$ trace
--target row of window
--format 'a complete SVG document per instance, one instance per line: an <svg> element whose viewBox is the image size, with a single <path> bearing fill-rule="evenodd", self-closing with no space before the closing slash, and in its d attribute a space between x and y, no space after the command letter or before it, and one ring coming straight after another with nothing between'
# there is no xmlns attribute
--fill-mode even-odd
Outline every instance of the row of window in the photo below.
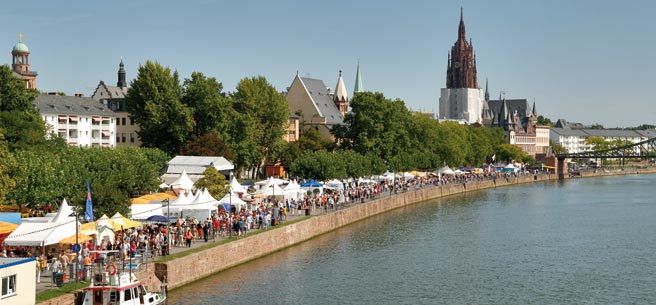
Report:
<svg viewBox="0 0 656 305"><path fill-rule="evenodd" d="M117 126L124 125L122 126L127 126L127 121L125 117L121 118L117 118L116 123ZM132 125L134 125L134 120L131 116L129 119L130 120L129 124Z"/></svg>
<svg viewBox="0 0 656 305"><path fill-rule="evenodd" d="M126 143L126 133L121 133L119 136L117 133L116 139L116 143ZM135 143L135 137L136 137L134 133L130 133L130 143Z"/></svg>

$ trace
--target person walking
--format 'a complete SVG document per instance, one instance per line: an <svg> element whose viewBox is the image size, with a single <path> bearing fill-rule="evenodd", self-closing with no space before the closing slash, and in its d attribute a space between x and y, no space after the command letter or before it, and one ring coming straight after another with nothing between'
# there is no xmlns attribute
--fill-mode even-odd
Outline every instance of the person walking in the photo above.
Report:
<svg viewBox="0 0 656 305"><path fill-rule="evenodd" d="M190 229L188 228L187 228L185 233L184 236L187 248L190 248L191 246L192 239L193 237Z"/></svg>

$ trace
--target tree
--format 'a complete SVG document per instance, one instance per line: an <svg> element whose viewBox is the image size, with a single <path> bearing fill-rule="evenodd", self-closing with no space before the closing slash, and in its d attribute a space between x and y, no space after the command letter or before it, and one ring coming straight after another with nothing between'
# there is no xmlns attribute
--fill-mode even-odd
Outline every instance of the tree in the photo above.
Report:
<svg viewBox="0 0 656 305"><path fill-rule="evenodd" d="M416 148L416 142L408 127L412 124L411 116L403 101L397 99L393 101L386 98L380 93L365 92L356 95L350 102L352 111L345 116L344 125L335 127L332 131L341 149L352 149L361 154L371 152L378 156L386 162L390 162L395 158L404 162L402 156L407 152Z"/></svg>
<svg viewBox="0 0 656 305"><path fill-rule="evenodd" d="M512 162L512 161L528 163L534 163L536 160L526 153L518 146L510 144L502 144L497 147L496 152L496 156L497 160Z"/></svg>
<svg viewBox="0 0 656 305"><path fill-rule="evenodd" d="M591 146L593 150L598 151L602 150L606 150L610 148L610 143L605 140L604 138L596 136L590 136L585 140L585 144Z"/></svg>
<svg viewBox="0 0 656 305"><path fill-rule="evenodd" d="M208 192L215 198L219 199L223 197L228 191L226 187L229 183L225 176L219 172L215 167L209 166L204 172L204 177L197 180L194 184L194 188L200 189L207 188Z"/></svg>
<svg viewBox="0 0 656 305"><path fill-rule="evenodd" d="M14 76L12 70L6 65L0 65L0 111L17 111L38 114L38 113L32 103L38 95L38 91L31 89L27 89L24 81L19 79Z"/></svg>
<svg viewBox="0 0 656 305"><path fill-rule="evenodd" d="M137 78L132 81L126 96L126 108L134 120L140 127L138 133L144 147L158 148L172 155L178 153L191 133L194 129L193 110L181 102L182 89L180 85L177 72L172 72L168 67L164 67L156 62L147 61L144 65L139 66Z"/></svg>
<svg viewBox="0 0 656 305"><path fill-rule="evenodd" d="M185 79L183 87L183 92L181 102L187 106L193 109L193 118L195 122L195 127L194 134L200 136L211 133L216 134L220 138L224 139L229 135L227 131L232 124L232 119L235 114L230 100L222 95L223 85L212 77L208 78L199 72L193 72L190 79Z"/></svg>
<svg viewBox="0 0 656 305"><path fill-rule="evenodd" d="M555 125L550 119L545 117L541 115L539 115L537 119L537 124L540 125L544 125L552 127Z"/></svg>
<svg viewBox="0 0 656 305"><path fill-rule="evenodd" d="M2 130L0 127L0 203L5 202L5 199L8 192L15 187L16 183L15 178L11 174L17 166L15 160L10 152L2 134Z"/></svg>
<svg viewBox="0 0 656 305"><path fill-rule="evenodd" d="M235 155L233 151L219 138L213 134L205 134L201 136L192 135L191 139L187 142L181 152L181 154L191 156L220 156L225 158L230 161L234 161Z"/></svg>
<svg viewBox="0 0 656 305"><path fill-rule="evenodd" d="M274 161L272 157L278 154L283 146L283 141L282 137L286 129L289 116L289 106L284 96L279 92L262 76L257 77L247 78L241 80L236 87L237 91L233 95L234 108L239 114L250 116L255 123L251 134L256 145L247 149L257 149L262 158L259 163L250 165L256 167L258 173L262 164Z"/></svg>

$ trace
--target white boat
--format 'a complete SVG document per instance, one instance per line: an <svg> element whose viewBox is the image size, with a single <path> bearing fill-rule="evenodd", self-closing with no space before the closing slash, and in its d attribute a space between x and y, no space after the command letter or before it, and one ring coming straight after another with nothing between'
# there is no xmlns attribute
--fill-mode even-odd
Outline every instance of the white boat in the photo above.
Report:
<svg viewBox="0 0 656 305"><path fill-rule="evenodd" d="M129 269L124 271L114 263L106 263L103 259L102 262L96 262L93 267L90 286L84 289L85 293L84 296L83 305L150 305L165 304L166 298L166 288L164 284L160 293L149 292L146 288L143 282L139 281L133 273ZM107 253L116 251L90 251L93 253L103 253L105 258Z"/></svg>

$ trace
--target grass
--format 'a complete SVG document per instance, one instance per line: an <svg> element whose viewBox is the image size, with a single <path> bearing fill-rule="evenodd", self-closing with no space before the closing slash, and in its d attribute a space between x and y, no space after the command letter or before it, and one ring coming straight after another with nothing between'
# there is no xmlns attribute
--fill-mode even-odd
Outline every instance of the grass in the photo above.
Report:
<svg viewBox="0 0 656 305"><path fill-rule="evenodd" d="M59 288L56 288L40 292L36 294L36 301L37 303L41 302L73 292L84 288L90 285L88 282L75 282L66 284Z"/></svg>
<svg viewBox="0 0 656 305"><path fill-rule="evenodd" d="M208 249L231 242L238 239L235 236L230 238L225 238L216 242L209 243L205 245L187 250L177 253L165 256L161 256L156 259L155 262L167 262L195 253L201 252ZM271 229L267 230L250 230L245 238L265 232L271 230L293 224L298 222L303 221L311 217L312 216L305 216L292 220L283 222L283 223Z"/></svg>

